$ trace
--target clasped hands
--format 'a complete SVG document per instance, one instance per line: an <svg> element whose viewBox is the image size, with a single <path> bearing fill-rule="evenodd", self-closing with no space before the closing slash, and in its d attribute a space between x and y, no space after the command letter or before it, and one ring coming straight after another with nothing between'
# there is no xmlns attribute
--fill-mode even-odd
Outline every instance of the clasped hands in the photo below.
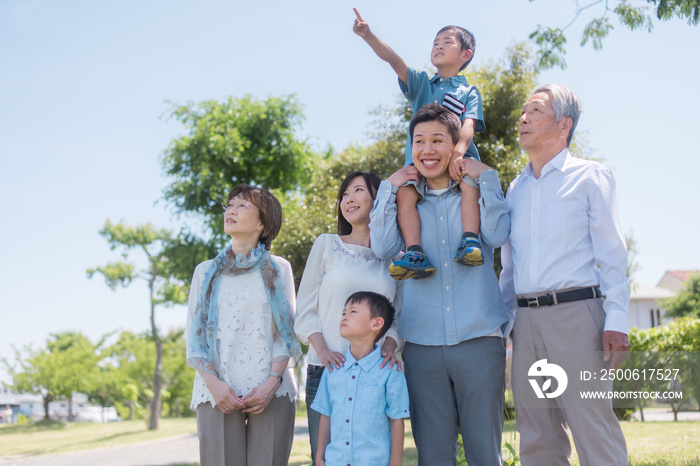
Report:
<svg viewBox="0 0 700 466"><path fill-rule="evenodd" d="M267 408L280 384L279 380L273 377L270 377L254 388L249 394L244 397L239 397L232 388L218 378L210 381L207 385L215 401L217 408L226 415L238 410L244 413L251 414L260 414Z"/></svg>

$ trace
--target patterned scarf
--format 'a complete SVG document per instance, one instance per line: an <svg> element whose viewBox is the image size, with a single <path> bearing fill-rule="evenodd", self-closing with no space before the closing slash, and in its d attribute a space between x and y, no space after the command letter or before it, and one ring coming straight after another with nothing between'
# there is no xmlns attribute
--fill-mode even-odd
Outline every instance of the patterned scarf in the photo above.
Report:
<svg viewBox="0 0 700 466"><path fill-rule="evenodd" d="M296 361L301 357L301 349L293 328L290 305L286 298L279 268L270 257L270 253L260 242L247 259L241 253L235 258L230 245L220 252L212 262L205 274L194 313L191 327L187 331L187 365L218 376L219 366L217 343L218 315L218 300L220 281L222 272L238 275L260 269L266 292L266 296L272 310L273 322L273 334L275 341L284 341L292 359Z"/></svg>

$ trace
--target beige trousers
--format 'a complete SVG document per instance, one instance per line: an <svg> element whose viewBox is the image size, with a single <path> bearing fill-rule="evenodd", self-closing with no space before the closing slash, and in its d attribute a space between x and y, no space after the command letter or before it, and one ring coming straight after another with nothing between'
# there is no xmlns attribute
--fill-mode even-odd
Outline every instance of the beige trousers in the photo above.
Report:
<svg viewBox="0 0 700 466"><path fill-rule="evenodd" d="M618 421L613 411L611 402L602 401L594 405L584 403L576 396L583 383L577 373L569 373L568 386L563 396L541 401L549 407L537 409L526 401L532 398L533 389L522 371L544 355L549 355L551 364L558 355L565 359L573 356L582 358L594 356L601 360L602 340L605 317L602 297L537 308L519 308L516 315L513 337L513 374L512 383L515 402L517 430L520 434L520 457L523 466L550 466L568 465L571 449L567 429L567 424L571 431L582 466L629 465L626 444Z"/></svg>
<svg viewBox="0 0 700 466"><path fill-rule="evenodd" d="M228 414L223 413L209 403L200 404L196 410L201 466L287 466L293 441L295 404L286 396L274 398L263 413L256 415L247 415L238 411Z"/></svg>

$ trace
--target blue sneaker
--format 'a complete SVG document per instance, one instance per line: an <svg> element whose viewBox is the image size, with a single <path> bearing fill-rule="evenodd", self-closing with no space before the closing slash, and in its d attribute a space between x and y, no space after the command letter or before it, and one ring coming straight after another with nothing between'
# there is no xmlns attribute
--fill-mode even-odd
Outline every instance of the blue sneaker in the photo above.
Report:
<svg viewBox="0 0 700 466"><path fill-rule="evenodd" d="M483 264L484 260L480 244L477 238L471 237L466 237L461 240L457 249L457 253L453 259L456 262L464 265L473 266L479 266Z"/></svg>
<svg viewBox="0 0 700 466"><path fill-rule="evenodd" d="M392 277L397 280L403 280L411 278L418 279L426 278L432 275L436 270L426 255L419 251L409 251L398 260L393 262L390 267L390 273Z"/></svg>

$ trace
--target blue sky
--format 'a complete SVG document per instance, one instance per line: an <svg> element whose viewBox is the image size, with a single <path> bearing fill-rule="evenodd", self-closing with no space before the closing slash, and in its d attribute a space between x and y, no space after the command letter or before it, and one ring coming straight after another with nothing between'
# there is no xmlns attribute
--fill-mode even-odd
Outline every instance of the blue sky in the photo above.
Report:
<svg viewBox="0 0 700 466"><path fill-rule="evenodd" d="M502 57L507 46L523 39L540 24L563 27L572 17L575 3L558 0L455 1L453 11L435 9L426 2L408 1L207 1L91 2L87 1L5 0L0 5L0 155L2 159L0 253L1 312L0 357L12 356L10 345L43 344L49 333L80 329L93 339L116 328L144 331L148 328L148 301L145 283L112 293L100 279L87 280L85 269L119 257L97 233L107 218L177 228L177 219L159 197L168 180L162 177L158 159L170 140L183 130L176 122L162 118L169 108L165 100L180 103L248 94L261 98L295 93L305 108L306 119L300 133L318 150L331 144L338 150L365 138L371 119L367 112L378 105L395 103L399 92L393 72L351 30L356 5L373 30L415 68L428 68L431 41L439 27L452 23L468 27L478 39L474 66ZM700 269L700 251L695 242L698 230L697 179L700 168L694 137L699 123L700 94L695 91L700 65L688 51L700 46L700 30L678 20L656 25L653 34L630 32L618 24L600 52L577 46L586 15L569 31L568 69L544 72L539 81L565 84L579 93L585 107L578 129L587 133L588 142L615 172L624 228L637 238L641 267L637 280L654 285L666 269ZM164 329L185 324L183 308L159 310L157 320Z"/></svg>

